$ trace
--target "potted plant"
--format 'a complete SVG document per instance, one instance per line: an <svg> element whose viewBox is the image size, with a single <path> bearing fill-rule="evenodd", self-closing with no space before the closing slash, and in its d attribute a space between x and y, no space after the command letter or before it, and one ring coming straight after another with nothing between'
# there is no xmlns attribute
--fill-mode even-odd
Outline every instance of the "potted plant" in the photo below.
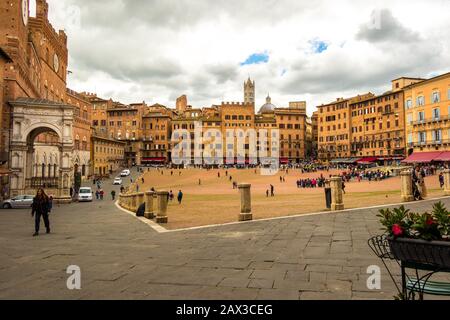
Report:
<svg viewBox="0 0 450 320"><path fill-rule="evenodd" d="M385 230L388 234L388 240L393 256L398 260L408 263L412 263L432 265L439 268L450 268L450 213L440 201L439 203L434 204L431 214L426 212L422 214L414 213L402 206L398 208L381 210L378 216Z"/></svg>

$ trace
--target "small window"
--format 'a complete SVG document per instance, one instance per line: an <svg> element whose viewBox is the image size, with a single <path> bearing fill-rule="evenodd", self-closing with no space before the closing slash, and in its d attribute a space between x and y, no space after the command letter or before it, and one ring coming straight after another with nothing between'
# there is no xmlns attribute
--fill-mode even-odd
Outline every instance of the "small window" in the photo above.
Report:
<svg viewBox="0 0 450 320"><path fill-rule="evenodd" d="M432 103L439 103L440 101L440 93L438 92L433 92L432 95L431 100L432 98Z"/></svg>

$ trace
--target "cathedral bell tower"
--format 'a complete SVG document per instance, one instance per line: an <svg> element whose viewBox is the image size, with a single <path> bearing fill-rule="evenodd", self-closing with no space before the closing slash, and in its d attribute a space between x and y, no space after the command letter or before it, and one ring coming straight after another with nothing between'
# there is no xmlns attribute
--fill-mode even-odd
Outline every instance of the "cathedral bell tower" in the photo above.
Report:
<svg viewBox="0 0 450 320"><path fill-rule="evenodd" d="M244 83L244 103L249 104L249 103L254 104L255 102L255 81L251 81L250 76L247 81L247 82Z"/></svg>

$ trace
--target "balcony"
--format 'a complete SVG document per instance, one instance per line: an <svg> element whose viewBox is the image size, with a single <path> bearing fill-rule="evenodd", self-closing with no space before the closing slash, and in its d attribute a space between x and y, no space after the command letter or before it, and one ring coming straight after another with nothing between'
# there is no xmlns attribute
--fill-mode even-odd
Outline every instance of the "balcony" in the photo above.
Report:
<svg viewBox="0 0 450 320"><path fill-rule="evenodd" d="M33 177L35 178L26 179L26 188L30 188L34 189L41 188L58 188L59 184L59 178L51 178Z"/></svg>

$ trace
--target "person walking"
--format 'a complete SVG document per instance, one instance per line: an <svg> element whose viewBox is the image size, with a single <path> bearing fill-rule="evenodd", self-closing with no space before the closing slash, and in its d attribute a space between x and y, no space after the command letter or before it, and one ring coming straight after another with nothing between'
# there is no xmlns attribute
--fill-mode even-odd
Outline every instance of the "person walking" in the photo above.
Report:
<svg viewBox="0 0 450 320"><path fill-rule="evenodd" d="M183 195L182 191L180 189L178 195L177 199L179 204L180 204L182 203Z"/></svg>
<svg viewBox="0 0 450 320"><path fill-rule="evenodd" d="M274 197L274 186L272 185L270 185L271 195L271 197Z"/></svg>
<svg viewBox="0 0 450 320"><path fill-rule="evenodd" d="M111 195L113 202L115 200L116 192L117 191L113 190L111 191Z"/></svg>
<svg viewBox="0 0 450 320"><path fill-rule="evenodd" d="M269 197L269 190L267 188L266 193L266 197Z"/></svg>
<svg viewBox="0 0 450 320"><path fill-rule="evenodd" d="M439 180L440 188L442 189L444 185L444 177L442 171L439 175Z"/></svg>
<svg viewBox="0 0 450 320"><path fill-rule="evenodd" d="M35 219L35 232L33 235L34 237L39 235L40 223L41 217L43 218L46 229L47 234L51 233L50 232L50 225L49 218L48 214L50 209L50 201L48 197L42 188L39 188L32 204L32 210L31 214Z"/></svg>
<svg viewBox="0 0 450 320"><path fill-rule="evenodd" d="M100 200L103 200L104 196L104 192L103 189L101 189L99 190Z"/></svg>
<svg viewBox="0 0 450 320"><path fill-rule="evenodd" d="M99 200L100 195L99 190L96 190L95 194L96 196L96 200Z"/></svg>

